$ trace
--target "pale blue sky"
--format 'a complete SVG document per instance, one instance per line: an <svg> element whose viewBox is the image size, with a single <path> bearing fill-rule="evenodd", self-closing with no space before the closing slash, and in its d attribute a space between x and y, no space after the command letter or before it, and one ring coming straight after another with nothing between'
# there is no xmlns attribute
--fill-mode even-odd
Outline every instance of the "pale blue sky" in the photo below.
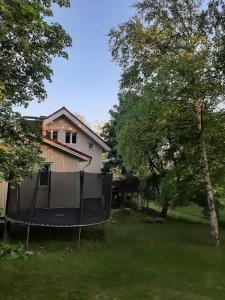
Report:
<svg viewBox="0 0 225 300"><path fill-rule="evenodd" d="M19 111L24 115L30 115L37 116L50 114L64 105L73 112L76 112L84 116L88 122L93 122L94 120L105 121L109 118L108 111L117 102L118 82L121 70L111 60L111 56L108 45L108 39L107 34L111 27L127 20L135 11L130 7L135 0L71 0L71 8L67 9L57 8L54 11L54 20L59 22L71 36L73 40L73 47L69 49L69 60L55 58L52 66L54 73L52 84L46 84L48 95L46 101L39 104L35 102L31 103L27 109L20 108Z"/></svg>

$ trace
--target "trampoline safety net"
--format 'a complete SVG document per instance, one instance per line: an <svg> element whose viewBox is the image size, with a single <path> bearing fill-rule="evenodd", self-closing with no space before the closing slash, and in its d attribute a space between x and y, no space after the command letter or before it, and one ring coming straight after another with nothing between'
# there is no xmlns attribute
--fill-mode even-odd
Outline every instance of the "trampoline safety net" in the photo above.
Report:
<svg viewBox="0 0 225 300"><path fill-rule="evenodd" d="M42 181L40 178L40 173L24 178L23 182L15 189L9 190L6 212L6 218L11 221L21 223L42 226L70 227L73 226L86 226L106 222L110 216L112 187L112 176L105 174L94 174L83 172L66 173L54 172L49 172L47 180Z"/></svg>

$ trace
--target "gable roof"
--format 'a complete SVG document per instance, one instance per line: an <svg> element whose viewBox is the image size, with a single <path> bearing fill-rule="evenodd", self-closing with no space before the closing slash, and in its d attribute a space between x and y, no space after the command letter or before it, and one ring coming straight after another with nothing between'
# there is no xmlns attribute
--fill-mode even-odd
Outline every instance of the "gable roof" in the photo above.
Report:
<svg viewBox="0 0 225 300"><path fill-rule="evenodd" d="M86 154L68 146L64 144L57 141L51 140L45 137L43 137L43 143L53 147L57 149L67 153L67 154L72 155L72 156L77 158L81 161L91 161L92 159L92 157Z"/></svg>
<svg viewBox="0 0 225 300"><path fill-rule="evenodd" d="M83 132L89 137L97 143L102 149L106 151L110 151L110 147L104 142L102 138L99 137L96 133L80 120L66 108L64 107L61 108L47 117L43 120L43 126L44 126L49 123L62 116L66 117L69 120L75 125Z"/></svg>

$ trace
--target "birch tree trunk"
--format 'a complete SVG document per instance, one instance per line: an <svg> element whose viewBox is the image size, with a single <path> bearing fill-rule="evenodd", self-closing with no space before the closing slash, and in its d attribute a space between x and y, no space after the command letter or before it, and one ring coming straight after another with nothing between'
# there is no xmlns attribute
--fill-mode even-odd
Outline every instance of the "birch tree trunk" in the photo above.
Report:
<svg viewBox="0 0 225 300"><path fill-rule="evenodd" d="M207 199L208 207L210 218L210 243L214 246L219 246L220 242L219 241L219 236L218 225L217 214L215 208L214 198L209 169L207 154L203 133L202 126L203 121L202 114L202 105L200 101L196 100L194 104L196 116L199 143L201 154L202 164L204 179L205 187L207 195Z"/></svg>

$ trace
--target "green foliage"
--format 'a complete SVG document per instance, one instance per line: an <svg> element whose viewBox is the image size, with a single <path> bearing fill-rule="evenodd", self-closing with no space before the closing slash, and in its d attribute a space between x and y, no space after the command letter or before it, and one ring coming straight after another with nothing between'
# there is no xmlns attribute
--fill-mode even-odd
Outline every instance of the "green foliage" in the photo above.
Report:
<svg viewBox="0 0 225 300"><path fill-rule="evenodd" d="M126 175L127 172L122 158L119 154L117 150L116 129L117 125L118 113L116 110L118 108L114 105L114 109L110 110L111 119L104 125L102 129L101 136L110 148L111 148L107 155L108 162L104 164L104 166L102 170L104 172L111 173L115 173L118 169L121 174L122 175Z"/></svg>
<svg viewBox="0 0 225 300"><path fill-rule="evenodd" d="M12 185L16 184L21 181L22 177L26 176L26 175L31 173L36 168L40 167L42 163L42 159L40 157L41 151L40 147L41 143L40 130L38 124L35 126L30 124L23 119L20 114L12 112L11 107L1 106L0 109L0 127L1 131L0 150L0 178L5 180L11 182Z"/></svg>
<svg viewBox="0 0 225 300"><path fill-rule="evenodd" d="M13 105L20 105L27 107L30 101L34 100L41 101L46 98L46 93L44 84L46 80L51 81L51 77L53 73L51 66L52 58L56 56L67 58L67 54L65 48L71 46L71 39L59 23L50 23L49 18L53 16L52 7L53 3L63 6L69 7L69 0L43 0L39 1L33 0L29 1L23 0L1 0L0 5L0 111L0 176L16 185L26 173L32 172L36 168L41 165L40 150L40 132L25 122L20 114L13 112Z"/></svg>
<svg viewBox="0 0 225 300"><path fill-rule="evenodd" d="M110 35L110 44L113 58L123 69L120 91L122 98L117 109L118 113L116 134L118 145L118 151L124 160L126 166L140 176L153 175L158 183L160 200L162 204L168 201L173 205L179 205L184 204L191 200L198 203L204 207L207 205L203 169L202 151L204 145L206 149L214 191L215 200L219 207L224 205L224 173L224 144L225 138L224 121L224 112L219 105L224 103L225 64L223 59L225 51L225 7L223 1L205 1L203 6L202 1L195 1L143 0L134 5L138 13L128 21L111 30ZM197 100L202 114L202 125L200 135L197 122L195 105Z"/></svg>
<svg viewBox="0 0 225 300"><path fill-rule="evenodd" d="M13 245L1 242L0 245L0 258L6 258L4 257L13 258L25 258L33 254L33 252L26 250L26 249L23 244L15 245Z"/></svg>
<svg viewBox="0 0 225 300"><path fill-rule="evenodd" d="M177 191L176 178L176 174L173 173L175 172L168 172L161 180L160 184L159 195L159 202L161 205L162 206L167 205L165 204L170 203L171 206L176 206L177 204Z"/></svg>
<svg viewBox="0 0 225 300"><path fill-rule="evenodd" d="M53 14L51 7L53 2L63 5L68 5L70 1L46 1L6 0L2 0L0 4L0 12L1 16L0 25L0 64L1 68L0 77L0 81L4 88L4 95L6 100L13 104L26 106L29 102L35 98L39 101L46 99L46 93L44 85L44 80L51 80L52 71L50 66L52 61L52 56L61 56L67 58L67 54L63 48L71 46L71 39L61 26L60 24L47 22L46 17L51 17Z"/></svg>

